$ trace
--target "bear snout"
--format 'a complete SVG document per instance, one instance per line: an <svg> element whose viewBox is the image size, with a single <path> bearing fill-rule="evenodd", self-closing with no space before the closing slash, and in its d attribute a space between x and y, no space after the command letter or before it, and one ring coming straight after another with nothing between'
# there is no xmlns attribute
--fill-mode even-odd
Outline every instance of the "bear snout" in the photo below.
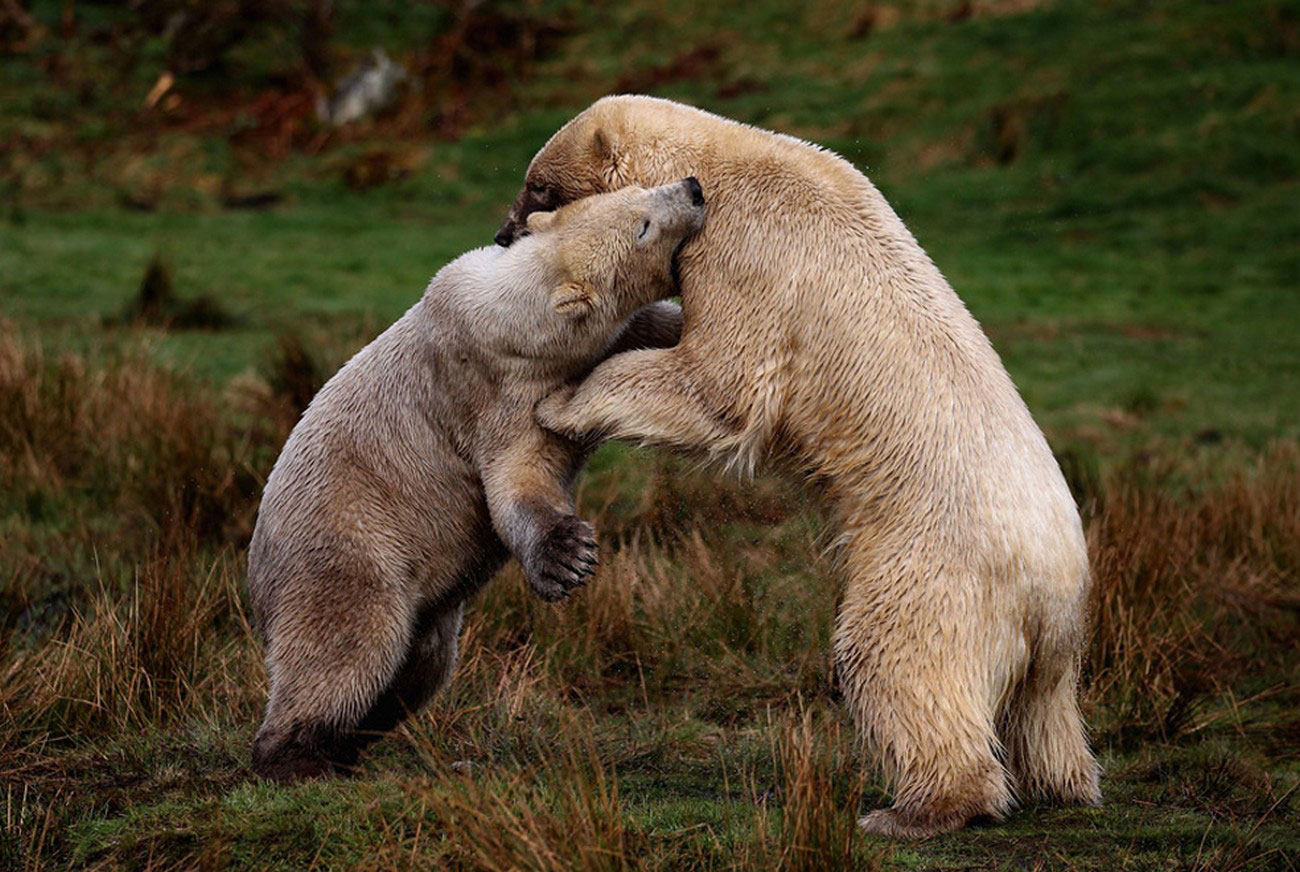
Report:
<svg viewBox="0 0 1300 872"><path fill-rule="evenodd" d="M515 239L515 222L508 218L502 225L496 233L494 237L495 244L502 247L509 247Z"/></svg>

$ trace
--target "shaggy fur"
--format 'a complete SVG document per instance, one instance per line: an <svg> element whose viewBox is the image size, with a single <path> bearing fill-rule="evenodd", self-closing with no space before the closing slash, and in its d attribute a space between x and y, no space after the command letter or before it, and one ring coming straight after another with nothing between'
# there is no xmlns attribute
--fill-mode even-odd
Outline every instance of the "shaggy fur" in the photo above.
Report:
<svg viewBox="0 0 1300 872"><path fill-rule="evenodd" d="M455 663L463 605L514 553L534 590L547 601L561 598L591 575L597 560L593 529L575 515L570 486L585 454L584 447L537 427L533 412L539 399L621 349L670 346L680 336L681 312L673 303L648 304L673 294L672 257L703 221L704 205L698 182L689 179L649 191L633 188L531 216L529 237L509 250L493 247L472 251L440 270L417 305L354 358L322 388L291 435L267 482L250 550L248 586L266 649L271 688L266 717L252 748L255 771L282 781L349 767L369 735L390 729L446 683Z"/></svg>
<svg viewBox="0 0 1300 872"><path fill-rule="evenodd" d="M561 129L536 155L498 241L508 244L531 211L628 184L648 185L691 173L710 190L711 223L680 255L685 330L678 347L625 353L602 363L576 390L565 388L539 405L540 422L556 432L629 438L702 451L743 468L774 458L811 478L828 500L846 584L833 640L836 667L861 734L895 787L895 805L861 819L869 832L917 838L1005 814L1016 795L1075 803L1099 803L1098 771L1076 705L1076 684L1090 579L1079 514L1048 446L978 324L879 192L849 163L821 148L664 100L627 96L602 99Z"/></svg>

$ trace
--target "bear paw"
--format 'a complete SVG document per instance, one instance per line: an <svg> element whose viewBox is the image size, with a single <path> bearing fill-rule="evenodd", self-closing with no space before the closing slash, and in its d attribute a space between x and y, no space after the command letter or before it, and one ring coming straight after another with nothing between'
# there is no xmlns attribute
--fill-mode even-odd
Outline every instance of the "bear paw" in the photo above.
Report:
<svg viewBox="0 0 1300 872"><path fill-rule="evenodd" d="M952 811L927 813L923 811L906 812L894 807L872 811L858 820L858 827L866 834L902 839L926 839L938 834L960 829L970 823L983 822L993 822L1001 819L1001 815L992 813L974 814Z"/></svg>
<svg viewBox="0 0 1300 872"><path fill-rule="evenodd" d="M857 825L864 833L892 838L924 839L936 834L940 829L926 822L917 821L892 809L878 809L860 818Z"/></svg>
<svg viewBox="0 0 1300 872"><path fill-rule="evenodd" d="M335 773L335 769L329 762L318 756L306 754L281 756L257 761L253 767L253 772L261 778L283 784L289 784L326 777Z"/></svg>
<svg viewBox="0 0 1300 872"><path fill-rule="evenodd" d="M275 782L285 784L326 777L335 773L335 769L318 740L319 736L307 729L297 729L289 732L287 737L269 732L259 734L252 748L252 769L257 776Z"/></svg>
<svg viewBox="0 0 1300 872"><path fill-rule="evenodd" d="M539 424L546 430L565 436L574 437L579 435L566 425L564 413L567 405L574 395L576 389L574 385L566 385L553 392L539 401L535 409L535 417Z"/></svg>
<svg viewBox="0 0 1300 872"><path fill-rule="evenodd" d="M552 602L566 598L573 589L584 585L595 572L598 565L598 553L594 527L574 515L566 515L559 518L542 536L524 567L527 580L536 593L545 601Z"/></svg>

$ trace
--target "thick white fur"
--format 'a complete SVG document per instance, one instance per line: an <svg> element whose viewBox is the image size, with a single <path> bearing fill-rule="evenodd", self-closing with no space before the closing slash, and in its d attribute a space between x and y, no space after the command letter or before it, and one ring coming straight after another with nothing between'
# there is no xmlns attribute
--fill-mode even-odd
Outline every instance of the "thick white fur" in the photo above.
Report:
<svg viewBox="0 0 1300 872"><path fill-rule="evenodd" d="M703 221L703 208L685 182L652 190L628 189L533 218L535 233L509 250L493 247L471 251L442 268L410 311L351 359L319 392L292 433L267 482L250 550L248 583L267 654L271 688L266 717L254 745L254 769L279 780L310 776L351 764L367 732L387 730L444 684L453 669L463 604L497 571L510 551L522 562L529 583L546 599L560 599L590 574L596 561L594 531L575 516L570 487L586 448L542 429L533 420L537 400L620 349L672 345L680 334L681 316L675 304L651 302L674 293L670 261L680 242Z"/></svg>
<svg viewBox="0 0 1300 872"><path fill-rule="evenodd" d="M822 148L664 100L629 96L602 99L565 126L538 152L499 239L511 237L536 203L561 203L628 183L649 185L687 174L698 176L710 201L710 225L681 253L683 338L676 348L630 352L602 363L577 389L558 392L538 408L543 424L560 432L640 439L700 451L746 468L769 459L812 479L827 498L846 586L834 636L836 667L862 736L895 786L895 806L862 819L867 831L919 837L1006 812L1016 795L1085 803L1099 802L1098 772L1075 702L1089 585L1088 560L1078 512L1048 445L978 324L876 188L854 166Z"/></svg>

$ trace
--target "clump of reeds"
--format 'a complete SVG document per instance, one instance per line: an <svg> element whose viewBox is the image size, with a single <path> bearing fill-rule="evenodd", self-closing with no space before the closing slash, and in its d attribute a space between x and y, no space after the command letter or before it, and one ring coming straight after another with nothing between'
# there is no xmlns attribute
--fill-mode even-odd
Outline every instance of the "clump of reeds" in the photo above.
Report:
<svg viewBox="0 0 1300 872"><path fill-rule="evenodd" d="M225 538L237 541L249 531L269 446L257 428L235 420L217 393L153 363L141 352L129 352L92 363L77 354L47 355L36 342L24 342L13 328L0 325L0 404L8 413L0 417L0 484L12 493L66 500L81 508L115 518L121 531L137 542L152 539L218 541Z"/></svg>
<svg viewBox="0 0 1300 872"><path fill-rule="evenodd" d="M1300 626L1300 452L1294 443L1281 443L1265 451L1251 466L1219 479L1189 478L1179 485L1176 465L1129 464L1109 476L1104 497L1088 529L1094 575L1093 634L1087 662L1090 698L1105 708L1111 737L1123 745L1149 738L1170 739L1208 716L1197 708L1248 670L1275 666Z"/></svg>

